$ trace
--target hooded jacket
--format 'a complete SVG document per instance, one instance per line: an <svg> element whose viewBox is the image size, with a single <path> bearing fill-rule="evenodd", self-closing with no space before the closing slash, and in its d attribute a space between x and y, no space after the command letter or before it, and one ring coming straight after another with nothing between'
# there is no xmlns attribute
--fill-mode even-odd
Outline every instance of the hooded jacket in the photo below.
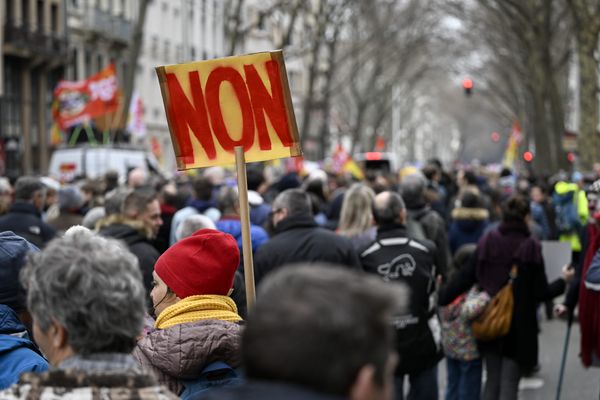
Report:
<svg viewBox="0 0 600 400"><path fill-rule="evenodd" d="M230 234L236 239L240 253L240 260L243 260L242 253L243 253L242 238L242 229L241 220L237 217L223 216L220 220L216 222L216 227L219 231ZM269 240L268 233L261 227L251 223L250 230L251 234L252 248L254 254L262 244Z"/></svg>
<svg viewBox="0 0 600 400"><path fill-rule="evenodd" d="M454 254L462 245L477 242L483 234L488 226L489 212L483 208L471 208L461 207L459 208L455 208L452 212L452 222L449 231L449 243L452 254Z"/></svg>
<svg viewBox="0 0 600 400"><path fill-rule="evenodd" d="M0 304L0 389L4 389L17 382L21 374L27 372L43 372L48 370L48 363L41 355L35 345L28 338L25 326L21 323L16 314L10 307Z"/></svg>
<svg viewBox="0 0 600 400"><path fill-rule="evenodd" d="M44 222L38 209L32 204L24 202L16 202L11 207L8 213L0 218L0 232L7 231L13 231L18 235L23 237L32 243L41 248L49 241L55 237L56 233L54 229Z"/></svg>
<svg viewBox="0 0 600 400"><path fill-rule="evenodd" d="M133 354L134 358L144 367L150 369L158 379L159 383L166 385L173 393L180 394L184 388L180 380L198 379L205 366L215 361L220 361L224 362L233 368L239 367L241 363L240 348L242 327L235 323L218 320L202 320L177 325L161 330L154 331L138 342Z"/></svg>
<svg viewBox="0 0 600 400"><path fill-rule="evenodd" d="M152 287L154 265L160 255L154 246L149 242L142 224L137 221L119 220L100 229L99 234L103 236L121 240L127 245L129 250L137 257L143 277L144 285L148 293L151 291Z"/></svg>
<svg viewBox="0 0 600 400"><path fill-rule="evenodd" d="M23 238L10 231L0 232L0 303L11 307L14 311L19 312L25 309L25 297L19 279L19 274L25 263L26 255L31 252L39 252L38 248Z"/></svg>

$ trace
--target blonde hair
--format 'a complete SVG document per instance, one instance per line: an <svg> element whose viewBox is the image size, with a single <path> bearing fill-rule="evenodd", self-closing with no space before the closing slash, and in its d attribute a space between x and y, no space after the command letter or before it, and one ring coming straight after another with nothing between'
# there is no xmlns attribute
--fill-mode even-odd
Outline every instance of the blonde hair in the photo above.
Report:
<svg viewBox="0 0 600 400"><path fill-rule="evenodd" d="M342 206L338 233L344 236L351 237L364 232L373 226L373 219L372 208L375 196L374 191L369 187L363 184L358 183L351 186L345 194Z"/></svg>

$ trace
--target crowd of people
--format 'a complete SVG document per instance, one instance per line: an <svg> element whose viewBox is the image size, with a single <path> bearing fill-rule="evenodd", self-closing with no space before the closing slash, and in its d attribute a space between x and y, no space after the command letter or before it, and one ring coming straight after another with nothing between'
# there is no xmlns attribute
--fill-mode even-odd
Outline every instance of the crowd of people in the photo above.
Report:
<svg viewBox="0 0 600 400"><path fill-rule="evenodd" d="M65 185L46 177L21 176L15 183L0 178L0 399L60 398L223 399L438 399L443 386L446 400L517 399L520 379L538 369L539 315L572 317L577 306L581 330L581 360L586 368L600 361L600 327L597 317L600 303L600 176L561 173L551 177L518 176L508 169L495 173L471 165L447 172L438 160L431 160L421 168L407 167L396 173L368 170L364 181L324 171L277 171L271 165L249 164L247 173L254 275L258 288L255 305L248 310L245 291L240 200L232 171L217 166L167 180L134 168L125 178L109 171L102 179L82 179ZM508 330L491 338L476 337L472 327L509 283L513 302ZM572 261L555 281L548 282L540 241L555 240L570 243ZM445 358L447 377L438 376L438 365ZM565 294L564 300L554 306L553 299Z"/></svg>

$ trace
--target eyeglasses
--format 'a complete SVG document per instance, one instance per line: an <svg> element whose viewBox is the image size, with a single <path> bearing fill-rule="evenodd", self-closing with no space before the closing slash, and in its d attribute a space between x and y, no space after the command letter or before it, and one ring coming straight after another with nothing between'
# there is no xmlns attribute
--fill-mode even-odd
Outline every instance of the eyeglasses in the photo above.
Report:
<svg viewBox="0 0 600 400"><path fill-rule="evenodd" d="M285 209L281 208L277 208L279 209L272 210L270 213L270 217L272 217L277 214L283 211Z"/></svg>

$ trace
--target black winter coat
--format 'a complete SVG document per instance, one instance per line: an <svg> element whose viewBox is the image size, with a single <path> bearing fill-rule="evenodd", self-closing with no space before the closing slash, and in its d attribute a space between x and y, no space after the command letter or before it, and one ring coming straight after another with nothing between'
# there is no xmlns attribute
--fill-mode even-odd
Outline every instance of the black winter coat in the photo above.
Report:
<svg viewBox="0 0 600 400"><path fill-rule="evenodd" d="M436 256L434 260L439 275L446 277L450 264L451 257L448 236L446 229L446 224L444 220L437 212L426 206L415 208L409 208L407 204L407 217L421 224L423 228L426 238L434 243L436 247Z"/></svg>
<svg viewBox="0 0 600 400"><path fill-rule="evenodd" d="M513 359L524 369L533 368L538 363L538 325L536 311L539 303L562 294L565 289L565 281L560 278L548 284L539 241L531 236L525 223L502 223L499 227L485 234L478 243L477 249L468 266L458 272L448 284L440 290L439 305L446 305L477 282L493 294L508 282L508 272L514 263L518 266L518 275L513 284L514 308L511 328L507 336L491 342L481 343L482 350L494 352Z"/></svg>
<svg viewBox="0 0 600 400"><path fill-rule="evenodd" d="M410 300L409 313L395 317L393 322L395 326L397 335L397 347L400 359L396 372L397 375L419 372L432 367L441 359L441 353L437 347L429 325L429 321L434 312L430 302L430 298L435 290L436 269L434 264L435 254L435 245L428 241L420 241L408 238L406 229L401 225L396 224L379 228L376 241L360 253L360 257L363 267L366 272L377 274L386 282L406 284L410 290Z"/></svg>
<svg viewBox="0 0 600 400"><path fill-rule="evenodd" d="M38 247L43 248L45 244L55 237L56 231L42 220L40 212L33 204L22 202L16 202L10 208L9 212L0 218L0 232L7 231L11 231L24 238Z"/></svg>
<svg viewBox="0 0 600 400"><path fill-rule="evenodd" d="M293 215L279 222L275 230L275 236L261 246L255 255L254 263L255 277L257 284L270 272L286 264L299 263L327 263L347 266L353 268L360 269L360 260L350 240L325 229L318 227L311 215Z"/></svg>
<svg viewBox="0 0 600 400"><path fill-rule="evenodd" d="M121 240L125 242L131 252L137 257L143 277L144 285L148 294L152 289L154 265L160 255L158 251L152 245L145 236L140 233L138 229L125 224L117 223L104 227L98 233L103 236Z"/></svg>

